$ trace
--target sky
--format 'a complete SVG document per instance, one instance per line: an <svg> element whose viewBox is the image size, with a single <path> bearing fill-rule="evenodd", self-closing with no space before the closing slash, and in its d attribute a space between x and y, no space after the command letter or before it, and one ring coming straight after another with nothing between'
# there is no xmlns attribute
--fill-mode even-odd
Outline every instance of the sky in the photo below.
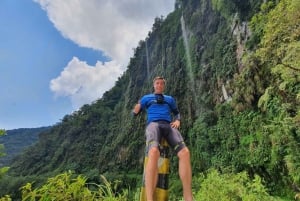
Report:
<svg viewBox="0 0 300 201"><path fill-rule="evenodd" d="M50 126L59 123L64 116L78 110L83 104L89 104L102 97L103 93L111 88L126 69L129 61L133 54L133 50L138 46L138 42L145 39L152 28L155 17L166 16L174 10L175 0L0 0L0 128L7 130L22 128L34 128L44 126Z"/></svg>

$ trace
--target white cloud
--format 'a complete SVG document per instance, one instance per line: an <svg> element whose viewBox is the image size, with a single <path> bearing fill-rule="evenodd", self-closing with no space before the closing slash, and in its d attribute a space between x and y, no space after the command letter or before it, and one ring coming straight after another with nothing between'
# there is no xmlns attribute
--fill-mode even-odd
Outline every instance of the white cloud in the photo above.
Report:
<svg viewBox="0 0 300 201"><path fill-rule="evenodd" d="M97 62L95 66L90 66L85 62L80 61L75 56L68 64L65 68L57 78L51 80L50 85L50 89L54 92L56 96L66 96L70 97L72 102L73 108L77 109L84 104L87 104L96 99L102 96L104 92L108 90L113 86L115 82L115 78L121 74L121 70L119 66L113 61L104 63Z"/></svg>
<svg viewBox="0 0 300 201"><path fill-rule="evenodd" d="M175 0L87 0L34 0L38 2L47 13L49 18L54 25L61 33L65 37L70 39L81 46L103 51L114 60L116 60L126 66L132 53L132 48L136 47L139 41L145 38L148 32L150 31L154 21L154 18L161 15L166 16L169 12L173 10Z"/></svg>
<svg viewBox="0 0 300 201"><path fill-rule="evenodd" d="M139 41L144 40L153 25L155 17L165 16L173 10L175 0L80 0L33 0L39 3L46 12L50 20L63 36L73 41L80 46L90 48L101 51L113 61L104 65L107 76L114 76L104 80L102 74L92 75L87 74L100 71L97 65L95 70L86 70L92 67L82 67L83 63L75 59L71 61L58 78L51 81L51 89L58 96L70 96L75 106L83 102L90 102L98 98L101 93L109 89L114 83L119 76L121 72L117 75L116 70L124 71L133 52L133 48L137 47ZM96 85L97 82L99 93L94 93L95 86L91 84L89 84L90 80L84 80L92 76ZM76 77L84 69L86 76L79 77L83 80L71 80L72 76ZM80 82L80 90L76 84L76 82ZM112 73L108 73L111 69Z"/></svg>

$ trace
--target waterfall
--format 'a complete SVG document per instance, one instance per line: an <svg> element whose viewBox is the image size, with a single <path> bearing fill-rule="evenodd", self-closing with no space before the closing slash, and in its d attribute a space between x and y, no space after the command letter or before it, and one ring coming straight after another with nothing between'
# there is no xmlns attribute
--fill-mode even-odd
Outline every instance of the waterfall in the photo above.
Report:
<svg viewBox="0 0 300 201"><path fill-rule="evenodd" d="M149 55L148 48L147 39L145 42L146 49L145 47L146 51L146 56L147 70L147 76L149 82L150 80L150 68Z"/></svg>
<svg viewBox="0 0 300 201"><path fill-rule="evenodd" d="M192 92L194 102L195 106L196 114L198 115L199 113L197 97L196 95L195 80L193 73L192 60L191 62L190 48L189 44L187 31L185 25L184 17L182 15L180 20L181 22L181 24L182 34L184 42L185 53L186 55L187 69L188 75L190 82L190 88Z"/></svg>
<svg viewBox="0 0 300 201"><path fill-rule="evenodd" d="M187 63L188 71L188 75L190 80L193 87L194 89L194 78L193 74L191 58L190 54L190 50L188 38L187 33L185 26L185 22L183 16L181 16L181 23L182 35L183 37L185 50Z"/></svg>

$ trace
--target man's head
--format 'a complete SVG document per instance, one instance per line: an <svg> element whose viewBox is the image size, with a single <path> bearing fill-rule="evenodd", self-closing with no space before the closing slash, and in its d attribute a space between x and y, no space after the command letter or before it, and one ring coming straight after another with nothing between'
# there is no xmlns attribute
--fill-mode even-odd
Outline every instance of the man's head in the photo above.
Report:
<svg viewBox="0 0 300 201"><path fill-rule="evenodd" d="M166 82L164 78L159 76L155 77L153 81L154 93L157 94L162 94L164 91Z"/></svg>

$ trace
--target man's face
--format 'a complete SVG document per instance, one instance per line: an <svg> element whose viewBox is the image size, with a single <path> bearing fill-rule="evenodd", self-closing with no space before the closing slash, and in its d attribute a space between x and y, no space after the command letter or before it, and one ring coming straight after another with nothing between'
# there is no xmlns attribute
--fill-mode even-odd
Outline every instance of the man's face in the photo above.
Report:
<svg viewBox="0 0 300 201"><path fill-rule="evenodd" d="M163 92L165 88L165 83L163 79L158 79L156 81L155 79L153 86L154 88L154 92L158 94L164 93Z"/></svg>

